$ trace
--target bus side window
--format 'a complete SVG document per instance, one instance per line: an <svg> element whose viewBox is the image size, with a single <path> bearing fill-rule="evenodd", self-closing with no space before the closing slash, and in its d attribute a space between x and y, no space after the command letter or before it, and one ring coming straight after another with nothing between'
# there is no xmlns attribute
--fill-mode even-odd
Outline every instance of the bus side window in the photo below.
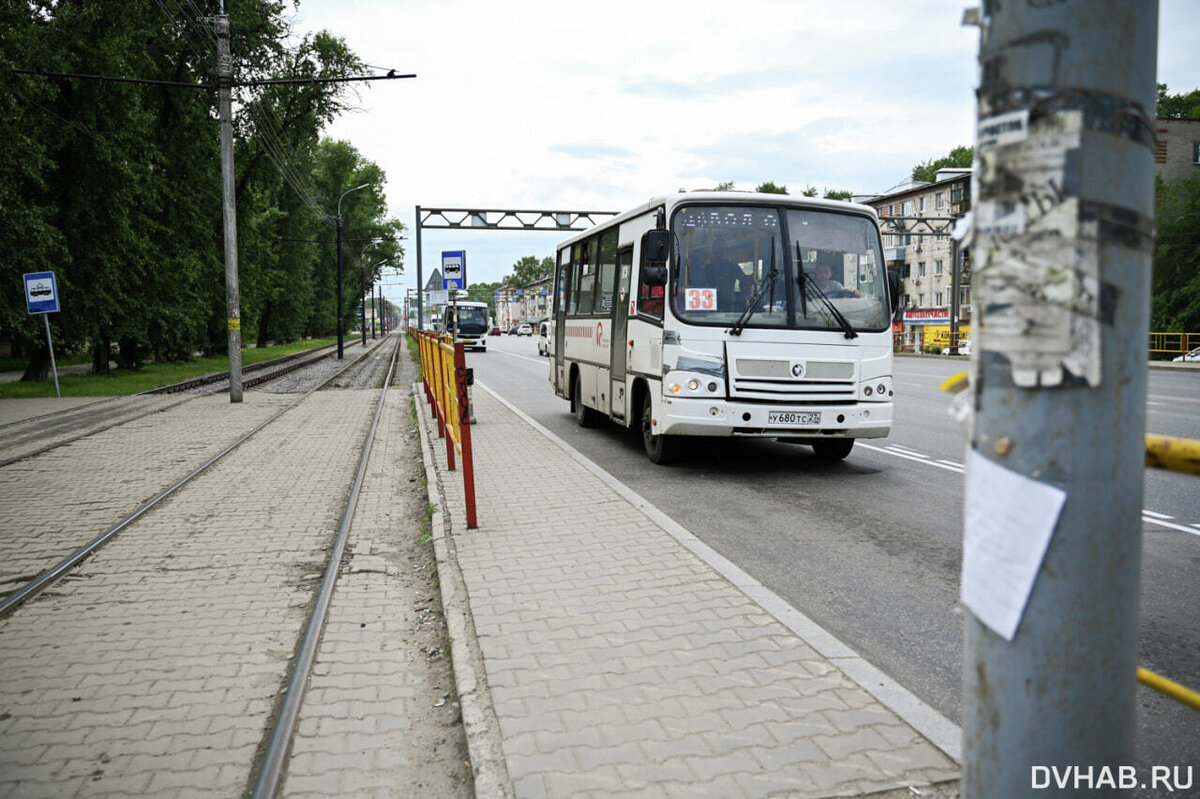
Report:
<svg viewBox="0 0 1200 799"><path fill-rule="evenodd" d="M615 285L617 273L617 257L618 229L614 228L601 234L599 241L599 262L597 286L598 299L594 310L599 313L610 314L612 310Z"/></svg>
<svg viewBox="0 0 1200 799"><path fill-rule="evenodd" d="M574 311L579 314L592 314L595 304L595 293L597 265L597 249L595 237L583 241L581 248L580 260L577 268L579 276L577 298L577 304Z"/></svg>

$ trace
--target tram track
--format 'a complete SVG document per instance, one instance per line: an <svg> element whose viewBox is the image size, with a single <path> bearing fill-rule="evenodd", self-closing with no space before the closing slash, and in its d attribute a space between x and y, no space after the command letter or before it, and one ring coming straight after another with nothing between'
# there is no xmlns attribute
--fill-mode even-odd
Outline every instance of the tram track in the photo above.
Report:
<svg viewBox="0 0 1200 799"><path fill-rule="evenodd" d="M66 409L38 415L0 425L0 468L28 458L37 456L79 440L178 406L199 396L210 396L228 388L229 371L193 378L126 397L107 397ZM263 386L330 359L337 348L328 346L316 350L293 354L254 365L246 371L260 373L243 380L243 387L248 389Z"/></svg>
<svg viewBox="0 0 1200 799"><path fill-rule="evenodd" d="M299 405L311 394L335 384L348 375L362 370L365 361L369 361L372 350L367 350L361 357L350 361L226 447L98 535L46 570L0 599L0 618L11 612L21 604L60 578L88 557L113 537L235 450L281 416ZM147 410L130 419L108 425L47 447L35 454L39 454L96 433L106 431L118 425L184 403L186 398L162 408ZM296 365L291 366L271 376L280 377L296 370ZM308 359L308 364L324 359Z"/></svg>
<svg viewBox="0 0 1200 799"><path fill-rule="evenodd" d="M189 500L184 489L203 476L219 473L228 457L243 450L290 413L305 408L307 403L317 402L327 410L337 408L339 452L353 439L357 441L357 462L348 485L342 484L342 507L336 533L327 539L320 529L308 529L297 540L304 544L271 544L284 547L280 553L304 552L325 554L320 588L313 597L313 570L316 564L294 555L295 564L272 576L261 593L292 597L278 604L265 605L244 615L274 620L280 616L294 620L298 612L307 611L303 637L295 647L287 643L284 628L298 629L293 623L260 625L273 629L263 644L254 644L255 652L262 650L231 675L237 687L226 692L253 694L248 710L241 706L225 724L240 728L247 724L261 725L264 715L274 718L257 748L249 745L245 734L235 736L247 756L255 796L274 796L286 766L286 758L303 694L314 659L339 572L347 560L347 539L373 444L403 339L397 336L394 347L382 348L387 350L387 373L374 399L369 424L361 422L367 394L361 386L378 380L368 376L380 370L366 359L348 364L294 400L272 408L272 413L244 435L80 549L20 589L9 594L0 607L0 657L19 651L23 654L12 659L13 677L18 683L23 672L34 666L24 664L28 647L18 645L24 636L34 636L41 625L55 619L63 626L52 633L67 642L50 648L81 651L76 640L83 617L94 613L117 614L103 632L89 633L93 650L113 632L122 639L128 626L137 629L139 620L114 621L143 602L143 584L151 580L157 585L172 583L173 575L190 575L190 579L212 582L245 598L243 605L261 602L258 586L231 583L231 575L246 559L245 550L225 551L214 549L210 555L185 551L199 546L197 534L186 535L173 544L158 540L144 553L137 540L149 530L137 530L140 536L117 536L138 523L153 520L160 508L171 508L166 515L183 519L200 531L210 524L202 515L209 502L197 496ZM217 596L207 600L162 598L179 606L182 614L175 622L163 622L162 612L147 607L143 612L155 617L155 628L187 627L189 619L206 624L210 605L227 606L229 599ZM153 661L157 655L143 654L137 673L143 677L123 676L115 669L112 677L121 683L178 671L179 667ZM97 573L80 573L77 567L99 550L107 551L113 541L124 541L121 558L111 557ZM258 450L269 452L282 447L296 432L313 430L311 422L299 418L285 425L291 432L278 431L270 438L281 443L254 444ZM268 664L282 664L286 673L286 690L273 690L260 678L279 667L266 668ZM215 666L188 665L200 675L215 670L217 677L206 677L204 683L222 683L223 659L217 657ZM348 464L347 453L338 455L332 462L315 464L323 473L327 470L331 476L347 473L336 464ZM170 715L167 709L136 711L122 723L137 726L138 719ZM340 384L351 383L353 396L341 399L324 391ZM111 584L113 579L125 579L113 572L120 562L130 564L128 585ZM140 790L130 789L129 793L155 793L164 786L155 777ZM297 476L294 496L303 497L312 493L310 486ZM7 722L12 705L10 696L0 695L0 710L5 710L2 719ZM56 671L70 670L73 661L67 652L57 660ZM234 626L228 637L237 641L234 650L248 645ZM66 694L77 694L72 702L90 702L89 696L77 696L82 689L70 688ZM227 523L228 514L214 507L212 519ZM135 704L159 700L147 700L136 690L129 700ZM274 506L287 507L294 499L280 495ZM16 628L12 623L22 619L27 609L37 611ZM210 562L208 568L194 566L197 557ZM71 573L80 578L64 584L61 579ZM49 601L30 603L34 596L46 596ZM178 522L160 520L153 529ZM321 424L319 433L330 433L328 424ZM253 530L253 521L246 519L247 533ZM309 593L309 599L296 603L302 593ZM99 767L93 779L100 779L104 768ZM99 762L107 763L111 755L106 753ZM159 641L155 651L161 651L166 644ZM161 632L150 636L148 640L157 641ZM110 583L106 590L99 584L106 580ZM280 452L277 456L286 461L287 453ZM175 556L187 563L171 562ZM133 746L123 742L116 749ZM306 418L317 411L302 412ZM264 562L270 565L272 558L267 556ZM350 433L356 428L366 432ZM130 552L139 553L130 560ZM86 674L95 670L84 667Z"/></svg>

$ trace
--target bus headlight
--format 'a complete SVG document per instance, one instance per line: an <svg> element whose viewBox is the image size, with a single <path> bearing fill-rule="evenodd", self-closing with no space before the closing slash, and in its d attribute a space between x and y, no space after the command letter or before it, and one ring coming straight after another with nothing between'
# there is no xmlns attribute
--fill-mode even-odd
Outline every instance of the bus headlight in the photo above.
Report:
<svg viewBox="0 0 1200 799"><path fill-rule="evenodd" d="M678 396L707 396L716 395L721 388L721 384L702 375L684 372L673 372L667 376L664 385L667 393Z"/></svg>
<svg viewBox="0 0 1200 799"><path fill-rule="evenodd" d="M890 378L885 377L883 378L874 378L873 382L862 385L861 390L861 397L877 401L885 400L893 394Z"/></svg>

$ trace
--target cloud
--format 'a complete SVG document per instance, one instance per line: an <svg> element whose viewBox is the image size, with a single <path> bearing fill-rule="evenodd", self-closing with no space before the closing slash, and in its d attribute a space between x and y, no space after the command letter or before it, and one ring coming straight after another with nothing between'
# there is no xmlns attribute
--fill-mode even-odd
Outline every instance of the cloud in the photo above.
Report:
<svg viewBox="0 0 1200 799"><path fill-rule="evenodd" d="M626 79L620 89L627 94L655 99L689 101L718 99L724 96L793 85L810 78L793 70L760 69L686 80L645 77Z"/></svg>
<svg viewBox="0 0 1200 799"><path fill-rule="evenodd" d="M585 160L626 159L633 159L637 157L637 153L629 149L621 147L599 143L566 143L558 145L550 146L549 151L564 154L573 158Z"/></svg>

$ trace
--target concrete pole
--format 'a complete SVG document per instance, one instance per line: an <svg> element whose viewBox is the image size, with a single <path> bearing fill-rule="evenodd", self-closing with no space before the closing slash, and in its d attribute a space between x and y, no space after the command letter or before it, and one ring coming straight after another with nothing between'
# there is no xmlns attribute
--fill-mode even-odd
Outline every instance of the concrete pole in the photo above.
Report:
<svg viewBox="0 0 1200 799"><path fill-rule="evenodd" d="M337 356L339 360L344 358L343 294L342 237L342 220L340 212L340 199L339 202L339 210L336 220L336 248L337 252L336 275L337 329Z"/></svg>
<svg viewBox="0 0 1200 799"><path fill-rule="evenodd" d="M231 99L232 70L230 51L230 21L223 11L216 19L218 51L218 95L223 203L225 274L227 297L228 356L230 381L230 402L239 404L243 398L240 315L240 293L238 275L237 230L235 201Z"/></svg>
<svg viewBox="0 0 1200 799"><path fill-rule="evenodd" d="M958 348L960 339L961 289L961 281L959 249L957 240L951 237L950 244L951 290L950 339L949 346L952 355L959 355Z"/></svg>
<svg viewBox="0 0 1200 799"><path fill-rule="evenodd" d="M366 312L367 308L367 298L369 295L369 290L366 284L365 265L363 258L360 256L360 292L361 326L361 343L364 348L366 347L368 321Z"/></svg>
<svg viewBox="0 0 1200 799"><path fill-rule="evenodd" d="M338 199L336 220L337 278L336 294L337 304L337 333L338 343L337 350L339 360L344 358L343 285L342 246L342 233L343 221L341 211L341 204L345 197L352 192L367 188L370 184L365 183L346 190Z"/></svg>
<svg viewBox="0 0 1200 799"><path fill-rule="evenodd" d="M993 3L981 22L979 121L974 170L974 419L968 455L962 590L967 613L964 652L963 795L969 799L1004 799L1048 795L1127 796L1121 785L1096 784L1105 766L1113 770L1134 763L1135 692L1153 197L1153 134L1158 16L1156 0L1112 0L1102 3ZM1092 784L1071 783L1063 794L1036 788L1051 766L1091 774ZM1030 580L995 580L1001 572Z"/></svg>

